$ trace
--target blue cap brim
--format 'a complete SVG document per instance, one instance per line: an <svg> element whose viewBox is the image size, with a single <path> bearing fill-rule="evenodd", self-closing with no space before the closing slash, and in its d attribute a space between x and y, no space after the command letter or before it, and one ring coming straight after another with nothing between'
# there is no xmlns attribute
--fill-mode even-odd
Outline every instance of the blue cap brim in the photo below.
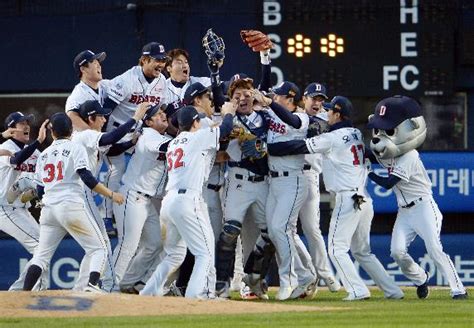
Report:
<svg viewBox="0 0 474 328"><path fill-rule="evenodd" d="M315 92L317 93L313 93L304 95L304 96L312 98L318 96L322 96L322 97L327 100L329 99L326 94Z"/></svg>

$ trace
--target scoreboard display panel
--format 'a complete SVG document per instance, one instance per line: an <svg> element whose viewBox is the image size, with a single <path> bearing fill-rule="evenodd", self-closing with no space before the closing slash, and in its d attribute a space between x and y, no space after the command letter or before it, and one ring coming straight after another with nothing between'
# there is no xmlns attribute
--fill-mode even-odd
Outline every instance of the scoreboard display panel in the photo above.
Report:
<svg viewBox="0 0 474 328"><path fill-rule="evenodd" d="M285 80L293 81L302 87L315 80L327 84L329 94L341 94L358 97L383 96L402 94L415 97L426 96L448 96L454 93L454 74L456 11L458 6L455 1L421 0L389 0L379 1L357 0L317 0L313 1L297 0L282 0L278 1L263 1L263 30L270 35L276 46L271 53L274 76L278 82Z"/></svg>

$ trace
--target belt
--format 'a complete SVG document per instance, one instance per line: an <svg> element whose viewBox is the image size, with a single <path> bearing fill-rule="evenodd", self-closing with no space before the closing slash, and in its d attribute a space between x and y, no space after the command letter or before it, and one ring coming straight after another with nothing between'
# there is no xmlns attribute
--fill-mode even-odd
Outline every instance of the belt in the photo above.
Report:
<svg viewBox="0 0 474 328"><path fill-rule="evenodd" d="M265 177L263 176L256 176L258 175L253 176L249 176L245 179L244 178L244 176L240 174L235 174L235 178L241 180L245 180L252 182L261 182L265 180Z"/></svg>
<svg viewBox="0 0 474 328"><path fill-rule="evenodd" d="M178 194L185 194L187 190L188 189L179 189L178 192Z"/></svg>
<svg viewBox="0 0 474 328"><path fill-rule="evenodd" d="M303 166L303 170L307 170L305 171L310 170L311 170L312 167L310 166L312 165L306 164Z"/></svg>
<svg viewBox="0 0 474 328"><path fill-rule="evenodd" d="M217 192L221 189L222 186L220 185L208 184L207 187L208 189L213 190Z"/></svg>
<svg viewBox="0 0 474 328"><path fill-rule="evenodd" d="M149 199L153 197L145 193L138 191L137 192L138 194L143 196Z"/></svg>
<svg viewBox="0 0 474 328"><path fill-rule="evenodd" d="M421 197L417 199L413 201L412 201L406 205L404 206L400 206L403 208L410 208L414 206L416 204L423 200L423 198Z"/></svg>
<svg viewBox="0 0 474 328"><path fill-rule="evenodd" d="M121 124L117 122L113 122L112 125L115 127L119 127ZM130 133L135 131L135 128L131 128L133 129L130 129L129 133L130 131Z"/></svg>

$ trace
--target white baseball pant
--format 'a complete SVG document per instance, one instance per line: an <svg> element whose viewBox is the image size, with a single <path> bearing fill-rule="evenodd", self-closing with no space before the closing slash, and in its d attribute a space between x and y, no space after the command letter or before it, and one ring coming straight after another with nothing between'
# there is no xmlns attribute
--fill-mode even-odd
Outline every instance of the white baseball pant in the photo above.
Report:
<svg viewBox="0 0 474 328"><path fill-rule="evenodd" d="M331 269L324 239L320 227L320 197L319 174L314 169L304 170L304 175L308 181L308 196L301 209L299 214L299 218L301 223L302 229L307 240L309 250L314 268L318 277L324 279L332 278L334 274Z"/></svg>
<svg viewBox="0 0 474 328"><path fill-rule="evenodd" d="M358 273L348 253L349 249L361 266L382 290L386 298L397 298L403 296L403 293L386 271L375 255L371 253L370 242L370 232L373 213L372 199L368 197L366 192L363 193L365 202L361 206L360 210L354 209L354 200L351 198L357 191L344 191L336 193L336 198L335 207L333 211L330 224L328 245L329 249L329 255L347 292L357 298L359 297L370 296L370 292Z"/></svg>
<svg viewBox="0 0 474 328"><path fill-rule="evenodd" d="M465 289L451 260L448 254L444 253L440 238L443 217L436 203L432 197L423 197L423 199L410 208L399 208L392 234L391 247L391 255L400 267L405 276L411 280L416 285L420 285L424 283L426 279L425 271L418 265L408 253L408 247L418 234L423 239L427 252L443 275L446 278L451 289L451 295L464 294Z"/></svg>
<svg viewBox="0 0 474 328"><path fill-rule="evenodd" d="M91 190L87 188L84 192L86 210L91 218L93 218L99 228L103 238L105 240L107 249L107 255L105 269L102 281L102 289L110 293L114 288L114 284L115 280L112 259L112 252L110 240L105 227L103 219L95 203L93 194ZM90 258L85 258L81 261L78 278L75 283L73 290L81 291L88 286L90 267Z"/></svg>
<svg viewBox="0 0 474 328"><path fill-rule="evenodd" d="M295 257L299 256L296 247L296 227L299 212L308 194L308 188L307 181L302 172L288 172L290 176L271 177L268 198L266 206L266 212L267 224L270 238L275 246L279 271L280 284L280 288L290 287L295 288L298 286L298 280L295 271Z"/></svg>
<svg viewBox="0 0 474 328"><path fill-rule="evenodd" d="M184 260L187 247L195 257L195 262L186 292L185 297L190 298L207 299L215 297L215 290L216 276L214 263L215 257L215 241L206 205L200 191L194 191L189 190L172 190L168 192L163 201L161 216L166 225L166 239L164 247L166 255L139 295L151 295L162 296L164 285L169 275L176 271Z"/></svg>
<svg viewBox="0 0 474 328"><path fill-rule="evenodd" d="M106 261L107 248L106 243L99 228L93 219L89 215L85 209L84 204L72 203L67 203L43 207L40 217L40 235L39 244L31 263L37 265L43 270L49 266L52 257L62 239L68 233L74 238L85 251L84 259L89 261L89 271L103 273Z"/></svg>
<svg viewBox="0 0 474 328"><path fill-rule="evenodd" d="M0 206L0 230L15 238L28 252L33 255L38 246L39 240L39 226L28 210L25 208L20 208L9 206ZM23 290L24 279L31 263L31 259L26 265L18 278L9 288L10 291ZM47 266L37 283L33 289L34 291L47 289L49 285L49 266Z"/></svg>
<svg viewBox="0 0 474 328"><path fill-rule="evenodd" d="M118 242L113 253L113 259L116 281L122 288L121 282L133 259L134 266L137 266L145 270L150 266L156 256L158 256L161 246L161 228L158 214L151 200L151 197L140 192L128 189L124 186L120 190L125 197L125 201L122 205L114 204L114 209L116 220L118 235ZM138 250L140 244L142 249Z"/></svg>

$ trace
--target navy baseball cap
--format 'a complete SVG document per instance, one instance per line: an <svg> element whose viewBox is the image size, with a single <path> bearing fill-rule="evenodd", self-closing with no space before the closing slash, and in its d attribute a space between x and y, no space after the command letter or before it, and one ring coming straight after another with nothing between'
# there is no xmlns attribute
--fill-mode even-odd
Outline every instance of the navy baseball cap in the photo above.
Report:
<svg viewBox="0 0 474 328"><path fill-rule="evenodd" d="M149 108L143 118L143 122L144 121L151 119L159 110L160 112L161 107L158 105L154 105Z"/></svg>
<svg viewBox="0 0 474 328"><path fill-rule="evenodd" d="M97 59L100 62L104 61L106 57L106 53L105 52L101 52L97 54L96 54L90 50L85 50L76 55L74 59L73 64L73 68L78 72L80 71L80 67L85 64L93 61Z"/></svg>
<svg viewBox="0 0 474 328"><path fill-rule="evenodd" d="M312 83L310 83L305 89L303 95L307 97L311 97L321 96L327 100L329 99L326 93L326 88L323 84L315 82Z"/></svg>
<svg viewBox="0 0 474 328"><path fill-rule="evenodd" d="M300 90L296 84L292 82L287 81L283 81L278 87L272 89L273 93L277 95L285 96L289 97L294 98L296 102L300 100L301 100L301 94Z"/></svg>
<svg viewBox="0 0 474 328"><path fill-rule="evenodd" d="M343 96L336 96L328 103L324 103L323 106L326 110L332 110L341 113L342 116L350 117L353 110L353 108L352 104L349 99Z"/></svg>
<svg viewBox="0 0 474 328"><path fill-rule="evenodd" d="M200 119L199 114L194 106L186 106L182 108L177 112L177 117L178 123L180 128L184 127L187 128L191 126L195 120L199 120Z"/></svg>
<svg viewBox="0 0 474 328"><path fill-rule="evenodd" d="M110 114L112 110L102 107L102 105L96 100L89 100L80 105L79 110L79 115L85 120L87 120L87 117L94 115L101 115L106 116Z"/></svg>
<svg viewBox="0 0 474 328"><path fill-rule="evenodd" d="M204 85L198 82L191 84L186 90L183 98L183 102L187 105L191 104L195 98L209 91L209 88L205 87Z"/></svg>
<svg viewBox="0 0 474 328"><path fill-rule="evenodd" d="M180 101L178 100L179 101L175 101L167 105L164 111L167 117L168 118L169 118L176 114L177 111L185 105Z"/></svg>
<svg viewBox="0 0 474 328"><path fill-rule="evenodd" d="M72 122L71 120L65 112L60 112L53 114L50 118L51 129L57 137L66 137L70 135L71 135L73 127L72 126Z"/></svg>
<svg viewBox="0 0 474 328"><path fill-rule="evenodd" d="M21 122L26 121L31 124L34 120L34 116L33 114L25 115L23 113L19 112L13 112L8 115L4 122L4 126L5 130L9 128L14 126L17 123Z"/></svg>
<svg viewBox="0 0 474 328"><path fill-rule="evenodd" d="M229 89L232 84L233 83L238 80L243 80L252 82L252 86L253 84L253 79L248 76L247 74L243 73L236 73L231 77L229 81L225 81L222 85L223 85L223 90L224 94L227 94Z"/></svg>
<svg viewBox="0 0 474 328"><path fill-rule="evenodd" d="M151 42L147 44L142 48L142 55L147 56L149 56L157 60L163 60L168 58L167 54L163 45L157 42Z"/></svg>
<svg viewBox="0 0 474 328"><path fill-rule="evenodd" d="M422 116L422 112L421 107L418 102L411 98L406 96L397 95L381 100L376 106L374 115L370 120L367 126L369 128L375 128L385 130L393 129L406 119L415 117Z"/></svg>

